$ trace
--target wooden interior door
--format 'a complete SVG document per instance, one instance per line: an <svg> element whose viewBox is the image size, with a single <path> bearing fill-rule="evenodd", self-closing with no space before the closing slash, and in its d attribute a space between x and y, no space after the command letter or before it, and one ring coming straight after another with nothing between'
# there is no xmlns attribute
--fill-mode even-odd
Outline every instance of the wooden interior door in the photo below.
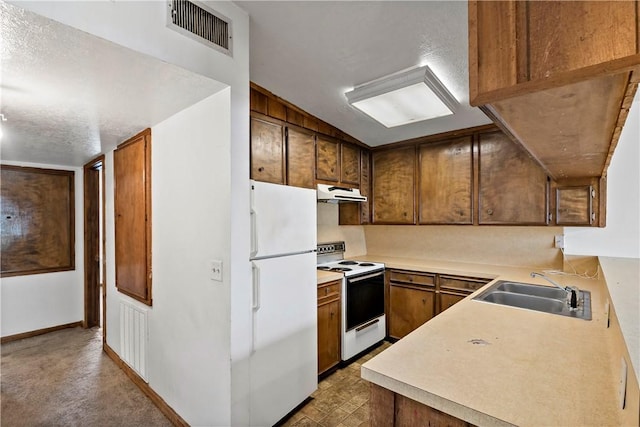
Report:
<svg viewBox="0 0 640 427"><path fill-rule="evenodd" d="M84 270L85 310L84 327L89 328L100 325L100 317L101 264L101 219L100 210L102 206L101 199L101 189L100 180L102 176L101 172L104 156L100 157L84 165Z"/></svg>

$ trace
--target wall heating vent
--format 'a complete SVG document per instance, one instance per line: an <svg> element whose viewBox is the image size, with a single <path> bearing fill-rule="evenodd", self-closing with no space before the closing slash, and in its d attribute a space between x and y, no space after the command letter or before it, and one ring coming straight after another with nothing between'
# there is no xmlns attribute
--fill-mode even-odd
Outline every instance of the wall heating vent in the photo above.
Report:
<svg viewBox="0 0 640 427"><path fill-rule="evenodd" d="M148 347L147 318L148 311L121 300L120 303L120 328L121 354L122 360L141 376L147 382L147 353Z"/></svg>
<svg viewBox="0 0 640 427"><path fill-rule="evenodd" d="M222 15L201 4L185 0L170 0L168 4L169 9L168 18L168 26L173 29L195 40L205 44L231 56L232 54L232 47L231 24L230 20Z"/></svg>

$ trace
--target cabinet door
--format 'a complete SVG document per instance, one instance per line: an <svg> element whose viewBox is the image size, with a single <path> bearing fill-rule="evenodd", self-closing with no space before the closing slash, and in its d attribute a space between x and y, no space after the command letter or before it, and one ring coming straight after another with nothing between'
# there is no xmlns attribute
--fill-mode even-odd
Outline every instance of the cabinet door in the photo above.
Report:
<svg viewBox="0 0 640 427"><path fill-rule="evenodd" d="M595 191L591 185L586 185L582 186L578 186L556 187L556 225L591 225L595 219L593 207L593 200L595 195Z"/></svg>
<svg viewBox="0 0 640 427"><path fill-rule="evenodd" d="M463 299L468 295L461 293L457 293L443 292L441 291L439 294L439 307L438 314L444 311Z"/></svg>
<svg viewBox="0 0 640 427"><path fill-rule="evenodd" d="M316 179L333 182L338 182L340 178L339 157L339 141L323 136L318 135L316 145Z"/></svg>
<svg viewBox="0 0 640 427"><path fill-rule="evenodd" d="M362 149L360 157L360 193L368 198L367 202L349 203L341 203L339 206L339 225L351 225L370 224L370 155L368 151Z"/></svg>
<svg viewBox="0 0 640 427"><path fill-rule="evenodd" d="M429 320L434 316L435 308L435 291L416 287L409 287L391 282L389 289L389 335L394 338L401 338Z"/></svg>
<svg viewBox="0 0 640 427"><path fill-rule="evenodd" d="M360 148L352 144L342 142L341 147L341 162L340 166L341 174L341 184L349 184L358 186L360 182Z"/></svg>
<svg viewBox="0 0 640 427"><path fill-rule="evenodd" d="M151 148L151 131L148 129L118 146L114 153L114 199L115 221L115 277L117 290L148 305L152 305L151 284Z"/></svg>
<svg viewBox="0 0 640 427"><path fill-rule="evenodd" d="M288 127L286 132L287 142L287 181L288 185L307 188L315 188L315 176L314 172L315 164L315 135L311 132L291 127Z"/></svg>
<svg viewBox="0 0 640 427"><path fill-rule="evenodd" d="M471 136L458 139L444 143L422 145L419 150L419 172L420 176L419 185L419 223L424 224L473 224L472 209L473 170L472 141Z"/></svg>
<svg viewBox="0 0 640 427"><path fill-rule="evenodd" d="M479 151L479 224L509 224L546 225L548 220L548 182L546 173L522 148L511 141L501 132L480 134Z"/></svg>
<svg viewBox="0 0 640 427"><path fill-rule="evenodd" d="M285 171L283 133L283 128L281 124L260 119L255 117L251 117L251 178L258 181L267 182L278 184L285 184Z"/></svg>
<svg viewBox="0 0 640 427"><path fill-rule="evenodd" d="M414 203L415 193L415 148L411 146L397 149L373 152L373 223L415 224L415 207Z"/></svg>
<svg viewBox="0 0 640 427"><path fill-rule="evenodd" d="M318 306L318 374L322 373L334 366L340 362L340 299Z"/></svg>

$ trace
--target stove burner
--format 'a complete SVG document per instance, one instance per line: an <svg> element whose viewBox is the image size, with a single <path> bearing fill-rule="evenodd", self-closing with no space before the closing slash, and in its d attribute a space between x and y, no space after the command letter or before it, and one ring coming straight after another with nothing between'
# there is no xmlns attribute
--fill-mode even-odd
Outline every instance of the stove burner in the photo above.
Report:
<svg viewBox="0 0 640 427"><path fill-rule="evenodd" d="M358 262L354 261L346 260L347 261L342 261L337 264L344 265L358 265Z"/></svg>
<svg viewBox="0 0 640 427"><path fill-rule="evenodd" d="M318 266L317 268L318 270L329 271L331 270L331 267L327 266Z"/></svg>
<svg viewBox="0 0 640 427"><path fill-rule="evenodd" d="M324 271L341 272L345 272L352 271L352 268L344 267L340 267L322 266L317 266L317 269L320 270Z"/></svg>
<svg viewBox="0 0 640 427"><path fill-rule="evenodd" d="M344 272L352 271L352 268L344 267L335 267L331 270L333 271Z"/></svg>
<svg viewBox="0 0 640 427"><path fill-rule="evenodd" d="M364 263L360 263L359 266L364 267L370 267L375 265L375 264L368 262L362 262Z"/></svg>

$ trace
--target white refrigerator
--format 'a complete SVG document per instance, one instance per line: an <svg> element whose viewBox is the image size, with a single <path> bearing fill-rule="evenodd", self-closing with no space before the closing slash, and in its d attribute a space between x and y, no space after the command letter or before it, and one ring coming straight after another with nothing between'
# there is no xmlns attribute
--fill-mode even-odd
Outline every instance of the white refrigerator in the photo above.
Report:
<svg viewBox="0 0 640 427"><path fill-rule="evenodd" d="M316 267L316 190L251 181L251 226L252 310L253 321L250 366L251 395L250 400L250 418L252 426L271 426L305 400L317 387L317 290Z"/></svg>

